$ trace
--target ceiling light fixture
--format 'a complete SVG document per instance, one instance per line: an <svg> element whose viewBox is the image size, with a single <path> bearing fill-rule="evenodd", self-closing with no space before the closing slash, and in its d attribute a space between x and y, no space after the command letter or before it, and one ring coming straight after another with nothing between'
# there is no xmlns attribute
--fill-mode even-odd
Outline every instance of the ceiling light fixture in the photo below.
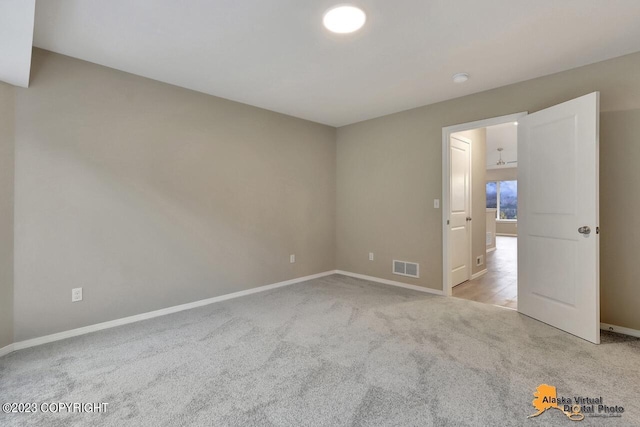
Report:
<svg viewBox="0 0 640 427"><path fill-rule="evenodd" d="M454 83L463 83L469 80L469 74L465 73L458 73L454 75L453 78Z"/></svg>
<svg viewBox="0 0 640 427"><path fill-rule="evenodd" d="M360 29L366 23L366 15L363 10L354 6L342 5L330 9L323 15L323 24L329 31L340 34L345 34L354 32Z"/></svg>
<svg viewBox="0 0 640 427"><path fill-rule="evenodd" d="M503 148L497 148L497 149L499 153L499 159L496 164L496 165L501 166L505 165L507 163L502 159L501 154L503 150Z"/></svg>
<svg viewBox="0 0 640 427"><path fill-rule="evenodd" d="M518 122L517 121L513 123L515 126L518 126Z"/></svg>

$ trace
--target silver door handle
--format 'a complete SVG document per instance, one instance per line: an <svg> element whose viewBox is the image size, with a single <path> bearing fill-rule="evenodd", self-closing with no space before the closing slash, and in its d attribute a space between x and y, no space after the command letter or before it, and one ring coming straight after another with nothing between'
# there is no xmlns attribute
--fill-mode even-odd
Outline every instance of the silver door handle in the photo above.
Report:
<svg viewBox="0 0 640 427"><path fill-rule="evenodd" d="M581 234L589 235L591 232L591 230L589 226L583 226L578 228L578 232Z"/></svg>

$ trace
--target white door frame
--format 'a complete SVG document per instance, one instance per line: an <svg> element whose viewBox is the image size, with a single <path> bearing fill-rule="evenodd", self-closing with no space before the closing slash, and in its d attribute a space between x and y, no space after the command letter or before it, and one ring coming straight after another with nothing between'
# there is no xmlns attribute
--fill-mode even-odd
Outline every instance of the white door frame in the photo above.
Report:
<svg viewBox="0 0 640 427"><path fill-rule="evenodd" d="M449 254L449 226L447 222L449 218L450 202L449 198L450 186L450 140L451 134L458 132L465 131L517 121L528 114L528 112L522 112L513 114L466 123L445 127L442 130L442 206L442 234L443 280L442 285L443 293L448 296L452 296L451 276ZM470 271L473 265L472 259L469 267Z"/></svg>

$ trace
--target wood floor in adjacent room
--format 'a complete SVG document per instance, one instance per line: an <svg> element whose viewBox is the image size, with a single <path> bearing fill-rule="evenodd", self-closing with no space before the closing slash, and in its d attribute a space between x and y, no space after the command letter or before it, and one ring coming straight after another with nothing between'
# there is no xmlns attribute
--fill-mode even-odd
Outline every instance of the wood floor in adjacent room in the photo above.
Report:
<svg viewBox="0 0 640 427"><path fill-rule="evenodd" d="M453 288L453 296L464 299L506 307L516 309L517 305L517 237L496 236L496 250L487 254L486 259L487 273L479 278L465 282Z"/></svg>

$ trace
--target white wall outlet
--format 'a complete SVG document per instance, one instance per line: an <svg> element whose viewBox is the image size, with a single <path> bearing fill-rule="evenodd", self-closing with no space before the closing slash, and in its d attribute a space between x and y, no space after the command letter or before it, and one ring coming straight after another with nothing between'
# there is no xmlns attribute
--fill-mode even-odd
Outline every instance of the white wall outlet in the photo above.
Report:
<svg viewBox="0 0 640 427"><path fill-rule="evenodd" d="M479 266L484 264L484 256L481 255L476 258L476 266Z"/></svg>
<svg viewBox="0 0 640 427"><path fill-rule="evenodd" d="M72 290L72 302L77 302L82 300L83 299L82 288L75 288L73 289Z"/></svg>
<svg viewBox="0 0 640 427"><path fill-rule="evenodd" d="M440 207L440 200L438 199L434 199L434 207L435 209L439 209Z"/></svg>
<svg viewBox="0 0 640 427"><path fill-rule="evenodd" d="M295 254L291 254L290 257L290 263L295 263L296 261L296 259Z"/></svg>
<svg viewBox="0 0 640 427"><path fill-rule="evenodd" d="M369 254L368 260L369 258L369 261L374 261L374 254L375 253L371 252Z"/></svg>

